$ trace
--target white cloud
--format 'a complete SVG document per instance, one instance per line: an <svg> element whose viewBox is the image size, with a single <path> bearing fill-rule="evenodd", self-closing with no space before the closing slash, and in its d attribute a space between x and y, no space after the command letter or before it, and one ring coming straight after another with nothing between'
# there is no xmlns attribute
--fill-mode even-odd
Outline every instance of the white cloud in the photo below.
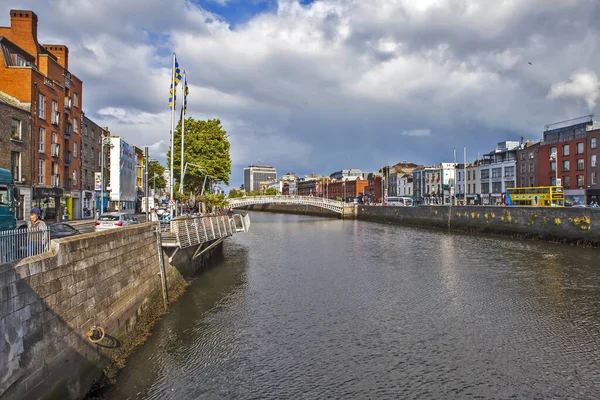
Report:
<svg viewBox="0 0 600 400"><path fill-rule="evenodd" d="M598 77L595 72L588 70L582 70L572 74L569 81L553 83L547 97L550 99L565 99L572 98L584 100L589 108L592 109L596 106L596 101L600 95L600 83Z"/></svg>
<svg viewBox="0 0 600 400"><path fill-rule="evenodd" d="M406 136L420 137L429 136L431 135L431 130L429 129L414 129L410 130L406 130L401 133L401 135Z"/></svg>

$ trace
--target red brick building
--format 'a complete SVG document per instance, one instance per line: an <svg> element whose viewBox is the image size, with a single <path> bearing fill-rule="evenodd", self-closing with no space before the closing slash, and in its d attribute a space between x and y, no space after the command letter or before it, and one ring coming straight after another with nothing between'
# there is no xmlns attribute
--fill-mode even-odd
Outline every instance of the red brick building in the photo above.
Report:
<svg viewBox="0 0 600 400"><path fill-rule="evenodd" d="M344 180L328 181L326 184L326 196L331 199L336 199L340 198L344 201L358 197L363 195L365 187L368 186L368 181L364 180L357 179L355 180Z"/></svg>
<svg viewBox="0 0 600 400"><path fill-rule="evenodd" d="M378 175L370 174L368 177L368 185L364 189L364 202L379 203L383 202L382 189L383 189L382 182L382 177Z"/></svg>
<svg viewBox="0 0 600 400"><path fill-rule="evenodd" d="M587 159L589 168L588 169L586 193L586 200L589 205L592 201L600 204L600 186L598 178L600 174L600 169L598 166L600 162L600 129L594 129L587 132L587 145L588 159Z"/></svg>
<svg viewBox="0 0 600 400"><path fill-rule="evenodd" d="M538 163L540 143L535 143L532 141L527 141L524 148L517 150L517 172L516 185L519 187L526 187L537 186L540 184Z"/></svg>
<svg viewBox="0 0 600 400"><path fill-rule="evenodd" d="M556 185L556 178L560 179L561 184L564 188L565 200L573 204L586 204L586 188L588 181L587 139L586 128L592 120L545 131L543 141L540 146L538 154L538 163L540 186ZM551 157L554 153L556 158Z"/></svg>
<svg viewBox="0 0 600 400"><path fill-rule="evenodd" d="M297 181L297 195L302 196L315 196L319 197L323 195L323 181L320 179L312 179L308 180Z"/></svg>
<svg viewBox="0 0 600 400"><path fill-rule="evenodd" d="M32 193L35 205L41 207L44 219L55 219L66 208L73 210L81 209L80 187L81 161L80 155L81 143L80 137L82 118L82 82L68 70L68 48L64 45L39 45L37 35L38 18L36 14L29 10L10 10L10 27L0 27L0 90L22 102L30 105L32 119L31 124L30 166L33 178Z"/></svg>

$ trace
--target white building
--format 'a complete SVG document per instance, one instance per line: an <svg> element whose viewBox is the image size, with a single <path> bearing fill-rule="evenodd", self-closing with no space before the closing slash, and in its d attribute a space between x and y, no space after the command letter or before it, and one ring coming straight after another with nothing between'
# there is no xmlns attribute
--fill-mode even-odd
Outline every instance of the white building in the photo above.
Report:
<svg viewBox="0 0 600 400"><path fill-rule="evenodd" d="M507 188L514 188L516 183L517 151L520 149L521 143L517 141L506 141L498 143L495 150L490 153L485 155L481 161L479 169L479 192L481 195L482 204L487 205L504 204L504 197Z"/></svg>
<svg viewBox="0 0 600 400"><path fill-rule="evenodd" d="M110 156L109 199L111 209L126 212L134 213L137 199L137 163L134 148L119 137L110 136Z"/></svg>
<svg viewBox="0 0 600 400"><path fill-rule="evenodd" d="M396 178L395 192L397 196L404 197L411 197L414 195L413 184L413 174L405 174ZM396 173L392 175L397 175Z"/></svg>
<svg viewBox="0 0 600 400"><path fill-rule="evenodd" d="M260 190L260 183L262 182L275 180L277 177L277 173L275 168L271 166L256 166L252 165L244 169L244 189L246 193Z"/></svg>
<svg viewBox="0 0 600 400"><path fill-rule="evenodd" d="M473 205L477 204L479 191L479 161L476 162L467 166L466 192L467 196L467 205Z"/></svg>

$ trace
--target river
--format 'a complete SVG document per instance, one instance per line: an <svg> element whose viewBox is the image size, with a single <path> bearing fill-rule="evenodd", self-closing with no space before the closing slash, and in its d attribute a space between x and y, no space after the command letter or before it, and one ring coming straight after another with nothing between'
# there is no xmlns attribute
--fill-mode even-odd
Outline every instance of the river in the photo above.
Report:
<svg viewBox="0 0 600 400"><path fill-rule="evenodd" d="M600 251L541 242L423 230L367 222L253 212L250 232L228 239L224 249L225 259L202 273L157 326L149 340L128 359L127 365L118 376L110 397L117 399L376 399L553 398L600 398Z"/></svg>

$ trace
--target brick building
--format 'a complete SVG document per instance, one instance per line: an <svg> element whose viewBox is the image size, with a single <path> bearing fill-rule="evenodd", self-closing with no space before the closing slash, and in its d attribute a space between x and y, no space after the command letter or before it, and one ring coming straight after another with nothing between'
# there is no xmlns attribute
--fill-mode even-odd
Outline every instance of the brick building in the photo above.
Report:
<svg viewBox="0 0 600 400"><path fill-rule="evenodd" d="M370 173L367 178L367 186L364 187L364 191L363 202L376 203L381 203L383 200L383 183L382 176Z"/></svg>
<svg viewBox="0 0 600 400"><path fill-rule="evenodd" d="M102 128L84 114L81 141L81 155L82 167L81 165L82 215L83 218L89 218L95 216L95 210L99 208L99 202L100 190L96 191L96 174L101 174L101 159L100 157L102 137L109 137L110 133L107 128ZM108 160L109 160L108 153L109 148L106 145L104 149L106 167L104 173L104 182L108 182L109 171ZM104 197L108 198L108 193L106 192Z"/></svg>
<svg viewBox="0 0 600 400"><path fill-rule="evenodd" d="M18 101L18 100L0 92L0 167L11 171L13 179L20 189L21 197L17 214L18 220L23 220L28 214L27 210L31 209L32 189L32 178L31 169L32 169L29 151L31 139L31 118L29 104L25 104Z"/></svg>
<svg viewBox="0 0 600 400"><path fill-rule="evenodd" d="M538 163L538 156L540 147L540 143L534 143L534 141L527 141L521 149L517 150L517 178L516 185L520 187L525 187L538 186L540 181L539 178L539 171L537 167Z"/></svg>
<svg viewBox="0 0 600 400"><path fill-rule="evenodd" d="M0 61L0 90L22 102L30 105L32 120L30 153L32 174L34 178L33 191L34 204L42 209L42 218L49 220L58 219L65 209L69 211L69 218L80 218L81 202L80 182L81 160L79 156L80 143L82 95L82 82L68 70L68 48L64 45L39 45L37 35L38 16L30 10L10 10L10 27L0 27L0 44L2 61Z"/></svg>
<svg viewBox="0 0 600 400"><path fill-rule="evenodd" d="M563 126L555 124L548 126L544 134L544 139L540 146L538 154L538 162L540 186L555 186L557 176L564 189L565 201L574 204L585 204L587 177L587 137L586 132L588 127L593 123L590 117L584 117L579 121L565 121L569 124L558 123Z"/></svg>
<svg viewBox="0 0 600 400"><path fill-rule="evenodd" d="M315 178L308 178L310 179L300 180L297 183L297 195L302 196L315 196L319 197L323 195L323 181L319 179Z"/></svg>
<svg viewBox="0 0 600 400"><path fill-rule="evenodd" d="M363 195L365 189L368 185L368 181L360 179L346 179L340 180L330 181L326 182L326 196L331 199L336 199L340 198L344 201L348 201L356 197L359 197Z"/></svg>
<svg viewBox="0 0 600 400"><path fill-rule="evenodd" d="M600 184L597 176L600 175L600 168L598 167L600 160L600 129L592 129L587 132L587 141L588 161L589 165L587 177L586 198L587 203L596 202L600 204Z"/></svg>

